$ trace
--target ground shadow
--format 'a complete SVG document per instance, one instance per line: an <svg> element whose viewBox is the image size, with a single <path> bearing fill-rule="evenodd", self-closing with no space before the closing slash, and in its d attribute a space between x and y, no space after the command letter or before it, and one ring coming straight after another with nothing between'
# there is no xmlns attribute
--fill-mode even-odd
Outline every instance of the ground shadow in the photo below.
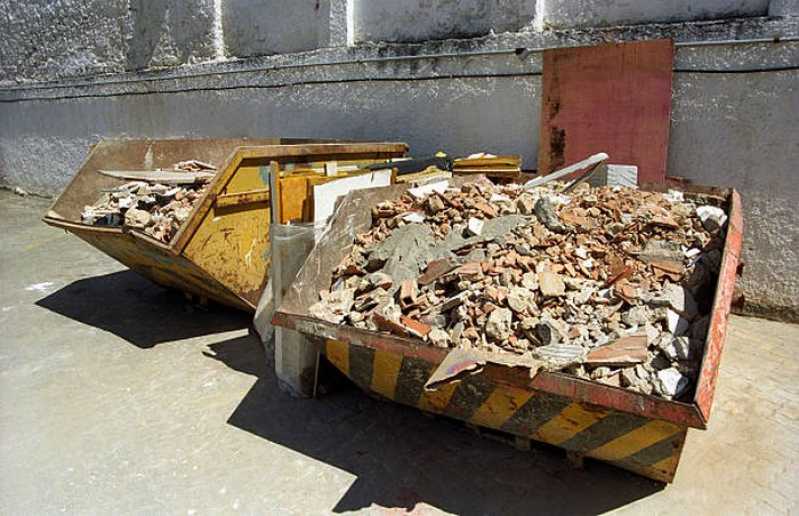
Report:
<svg viewBox="0 0 799 516"><path fill-rule="evenodd" d="M622 506L662 490L664 485L601 463L587 460L585 470L574 469L567 463L563 450L536 444L528 453L478 436L459 423L445 418L431 418L415 409L370 398L350 384L348 388L339 388L317 400L298 400L281 393L258 339L245 337L211 345L212 357L239 371L258 376L257 381L227 421L231 425L356 475L357 479L332 510L342 512L372 507L412 509L423 503L456 514L596 514Z"/></svg>
<svg viewBox="0 0 799 516"><path fill-rule="evenodd" d="M39 300L35 304L76 321L108 331L141 348L149 348L159 343L179 340L248 327L251 320L250 314L213 304L202 310L186 302L181 293L162 288L130 270L126 270L78 280Z"/></svg>

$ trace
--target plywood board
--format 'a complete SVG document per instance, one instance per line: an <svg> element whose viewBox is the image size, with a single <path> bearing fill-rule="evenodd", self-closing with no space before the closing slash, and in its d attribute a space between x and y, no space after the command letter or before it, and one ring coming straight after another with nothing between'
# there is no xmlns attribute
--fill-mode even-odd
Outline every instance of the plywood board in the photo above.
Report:
<svg viewBox="0 0 799 516"><path fill-rule="evenodd" d="M639 183L665 181L670 122L673 57L673 43L670 39L649 41L545 50L544 55L542 109L538 167L540 173L549 173L598 152L605 152L610 156L609 163L639 166Z"/></svg>

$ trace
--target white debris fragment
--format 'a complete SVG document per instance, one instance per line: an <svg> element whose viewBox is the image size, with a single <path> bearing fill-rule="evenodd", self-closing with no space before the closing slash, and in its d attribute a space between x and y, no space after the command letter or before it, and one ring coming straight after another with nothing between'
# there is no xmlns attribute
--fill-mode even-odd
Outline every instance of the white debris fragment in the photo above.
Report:
<svg viewBox="0 0 799 516"><path fill-rule="evenodd" d="M417 199L423 199L433 193L443 194L447 189L449 185L449 180L440 181L408 189L408 193Z"/></svg>
<svg viewBox="0 0 799 516"><path fill-rule="evenodd" d="M684 202L684 195L682 191L670 189L662 196L672 204Z"/></svg>
<svg viewBox="0 0 799 516"><path fill-rule="evenodd" d="M27 291L42 292L46 292L55 284L52 282L40 282L42 283L37 283L29 285L24 289Z"/></svg>
<svg viewBox="0 0 799 516"><path fill-rule="evenodd" d="M713 232L723 227L727 220L727 216L721 208L706 205L704 206L697 207L696 212L706 230Z"/></svg>
<svg viewBox="0 0 799 516"><path fill-rule="evenodd" d="M478 236L482 233L484 225L484 221L475 217L468 219L467 230L468 233L474 236Z"/></svg>
<svg viewBox="0 0 799 516"><path fill-rule="evenodd" d="M413 211L408 213L402 217L402 220L409 223L424 223L425 217L423 213L417 211Z"/></svg>
<svg viewBox="0 0 799 516"><path fill-rule="evenodd" d="M690 321L689 321L678 313L669 308L667 311L667 324L669 332L673 335L678 336L684 335L690 328Z"/></svg>
<svg viewBox="0 0 799 516"><path fill-rule="evenodd" d="M674 397L680 395L689 386L689 379L678 371L678 370L674 367L658 371L657 376L661 386L662 393L667 396Z"/></svg>
<svg viewBox="0 0 799 516"><path fill-rule="evenodd" d="M494 203L501 202L510 202L511 200L508 196L503 194L497 193L493 193L490 198L490 202Z"/></svg>
<svg viewBox="0 0 799 516"><path fill-rule="evenodd" d="M701 249L697 248L690 248L692 249L687 249L684 253L685 257L689 259L693 259L701 254Z"/></svg>

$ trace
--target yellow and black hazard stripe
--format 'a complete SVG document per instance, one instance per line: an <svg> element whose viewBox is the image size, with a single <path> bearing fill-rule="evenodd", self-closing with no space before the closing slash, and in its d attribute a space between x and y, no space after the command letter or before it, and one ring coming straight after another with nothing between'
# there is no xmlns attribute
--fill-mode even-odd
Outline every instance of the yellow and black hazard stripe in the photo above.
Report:
<svg viewBox="0 0 799 516"><path fill-rule="evenodd" d="M675 473L687 429L683 426L590 405L548 393L495 384L482 375L468 376L458 382L446 384L434 391L425 391L423 387L436 365L422 359L328 339L324 351L329 361L362 388L398 402L486 427L548 443L590 457L607 462L657 480L670 482Z"/></svg>

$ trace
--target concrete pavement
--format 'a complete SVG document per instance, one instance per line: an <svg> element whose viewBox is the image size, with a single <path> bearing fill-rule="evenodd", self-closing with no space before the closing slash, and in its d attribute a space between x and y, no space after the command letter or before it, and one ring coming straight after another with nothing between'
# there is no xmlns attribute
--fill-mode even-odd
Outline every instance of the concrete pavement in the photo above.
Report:
<svg viewBox="0 0 799 516"><path fill-rule="evenodd" d="M0 191L0 510L4 514L202 514L215 513L324 514L354 511L480 514L591 514L612 511L628 514L781 514L799 511L799 367L796 360L799 326L733 316L709 431L691 430L674 485L666 486L590 460L584 470L571 469L560 450L538 445L527 453L475 436L455 422L427 417L412 409L372 400L353 388L341 387L319 400L292 400L280 392L258 340L248 333L249 316L217 307L203 311L185 303L182 297L153 285L72 236L38 222L49 203Z"/></svg>

